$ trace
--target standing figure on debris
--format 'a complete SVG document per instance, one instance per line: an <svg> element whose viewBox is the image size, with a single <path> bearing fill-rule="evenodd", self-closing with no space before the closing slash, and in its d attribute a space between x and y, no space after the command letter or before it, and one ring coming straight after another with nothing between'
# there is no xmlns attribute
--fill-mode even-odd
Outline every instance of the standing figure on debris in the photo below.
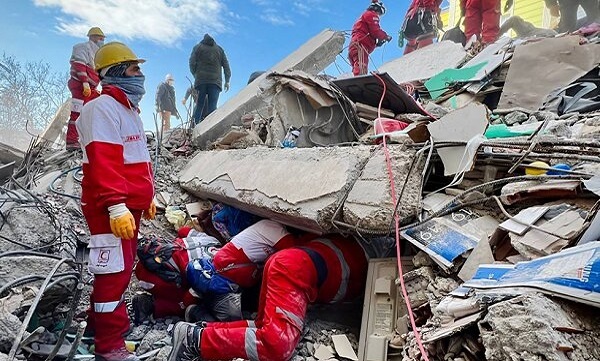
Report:
<svg viewBox="0 0 600 361"><path fill-rule="evenodd" d="M437 38L438 33L438 29L443 27L440 15L440 6L443 0L413 0L407 12L400 34L400 46L404 45L401 38L405 38L409 41L404 50L404 55L412 52L418 49L432 44L434 38Z"/></svg>
<svg viewBox="0 0 600 361"><path fill-rule="evenodd" d="M188 282L195 291L207 297L216 299L215 304L221 303L223 299L239 298L240 288L245 289L252 287L258 284L261 278L264 262L275 252L292 247L302 242L302 240L289 233L283 225L271 220L260 220L242 231L221 249L217 251L212 260L208 258L195 260L189 263L187 272ZM186 321L196 322L201 320L197 313L202 310L192 305L186 312Z"/></svg>
<svg viewBox="0 0 600 361"><path fill-rule="evenodd" d="M94 67L94 57L97 51L103 44L105 36L100 27L91 27L87 34L89 40L83 43L79 43L73 46L72 54L70 60L70 77L68 81L68 87L72 96L70 117L67 128L66 139L66 147L68 150L75 149L80 149L79 138L76 127L76 122L79 116L84 103L98 96L96 88L99 82L99 79Z"/></svg>
<svg viewBox="0 0 600 361"><path fill-rule="evenodd" d="M558 28L558 32L572 32L578 29L577 19L578 9L580 5L586 13L585 22L583 25L587 25L595 21L598 21L600 16L599 1L597 0L544 0L547 6L550 10L551 15L555 17L560 17Z"/></svg>
<svg viewBox="0 0 600 361"><path fill-rule="evenodd" d="M95 277L90 301L89 322L95 333L95 352L97 361L137 361L137 357L126 350L123 335L129 330L130 324L124 299L124 294L129 284L136 254L138 232L142 215L148 219L154 219L156 208L153 202L154 186L150 155L147 149L143 124L139 114L139 103L145 93L144 76L139 65L145 61L139 58L124 43L112 42L100 48L95 57L95 67L99 74L103 93L83 107L77 126L83 151L83 171L81 207L90 231L89 252L89 270Z"/></svg>
<svg viewBox="0 0 600 361"><path fill-rule="evenodd" d="M205 106L205 99L207 99L207 109L206 114L210 114L216 109L219 95L222 89L228 91L230 87L231 72L228 60L224 51L209 34L205 34L203 40L193 48L189 61L190 70L195 79L194 87L198 93L198 100L193 115L194 123L197 124L202 120ZM224 73L225 79L225 85L222 84L222 72Z"/></svg>
<svg viewBox="0 0 600 361"><path fill-rule="evenodd" d="M163 133L171 129L170 122L171 115L175 115L178 120L180 117L176 107L174 81L172 74L167 74L164 81L158 87L156 95L155 104L157 112L161 115L162 125L162 131Z"/></svg>
<svg viewBox="0 0 600 361"><path fill-rule="evenodd" d="M465 32L468 42L474 34L480 40L484 46L496 41L499 35L501 12L501 0L460 0L461 17L464 17Z"/></svg>
<svg viewBox="0 0 600 361"><path fill-rule="evenodd" d="M376 47L388 42L393 38L380 28L380 16L385 15L386 9L383 3L374 0L367 9L358 19L353 26L348 56L352 67L352 71L355 76L367 74L368 68L369 55L374 51Z"/></svg>
<svg viewBox="0 0 600 361"><path fill-rule="evenodd" d="M278 361L290 359L301 337L308 303L332 303L351 299L360 295L366 279L367 259L363 249L356 241L334 236L327 238L317 238L301 247L295 247L279 251L269 258L265 266L259 302L259 310L255 321L244 320L226 323L208 323L201 326L184 322L176 324L172 338L173 348L169 356L168 361L207 360L229 360L238 358L247 360Z"/></svg>

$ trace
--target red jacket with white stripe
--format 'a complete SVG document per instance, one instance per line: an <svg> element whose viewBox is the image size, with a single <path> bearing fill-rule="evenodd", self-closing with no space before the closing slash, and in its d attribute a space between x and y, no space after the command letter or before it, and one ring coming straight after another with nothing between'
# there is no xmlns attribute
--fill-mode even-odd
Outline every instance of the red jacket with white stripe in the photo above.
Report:
<svg viewBox="0 0 600 361"><path fill-rule="evenodd" d="M76 125L83 151L83 157L82 204L92 204L101 209L106 209L110 206L124 202L129 209L138 210L146 210L150 205L154 195L154 187L150 156L146 146L146 139L142 122L137 109L131 104L122 90L114 86L104 85L102 91L102 95L86 104L83 108Z"/></svg>
<svg viewBox="0 0 600 361"><path fill-rule="evenodd" d="M351 42L359 42L365 49L369 53L373 52L376 47L377 40L384 40L389 35L380 28L380 18L377 12L367 9L353 25L352 32Z"/></svg>

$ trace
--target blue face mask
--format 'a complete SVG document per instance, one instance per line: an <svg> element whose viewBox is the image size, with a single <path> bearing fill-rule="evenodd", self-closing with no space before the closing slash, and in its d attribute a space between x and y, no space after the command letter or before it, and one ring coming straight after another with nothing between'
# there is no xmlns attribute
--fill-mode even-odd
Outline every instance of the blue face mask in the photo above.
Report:
<svg viewBox="0 0 600 361"><path fill-rule="evenodd" d="M141 75L142 76L126 77L112 77L108 76L103 78L102 81L103 84L109 84L114 85L123 90L130 102L137 108L145 92L144 84L145 80L145 76Z"/></svg>

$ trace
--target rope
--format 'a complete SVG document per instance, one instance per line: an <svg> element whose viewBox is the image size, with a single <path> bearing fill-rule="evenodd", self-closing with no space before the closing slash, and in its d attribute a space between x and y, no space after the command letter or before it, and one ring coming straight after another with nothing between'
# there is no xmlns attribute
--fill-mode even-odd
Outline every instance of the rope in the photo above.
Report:
<svg viewBox="0 0 600 361"><path fill-rule="evenodd" d="M396 252L399 275L399 279L403 296L407 309L412 328L420 351L425 361L429 361L428 355L425 349L421 339L420 333L417 328L414 316L404 281L404 276L402 266L401 255L399 216L397 212L394 213L394 219L396 246ZM383 139L383 149L385 154L388 177L389 177L391 192L392 204L397 205L397 197L394 178L389 150L387 146L386 136L384 134ZM373 72L372 74L381 81L383 88L383 92L378 107L378 119L381 119L381 110L384 97L387 90L386 85L382 78L377 73Z"/></svg>

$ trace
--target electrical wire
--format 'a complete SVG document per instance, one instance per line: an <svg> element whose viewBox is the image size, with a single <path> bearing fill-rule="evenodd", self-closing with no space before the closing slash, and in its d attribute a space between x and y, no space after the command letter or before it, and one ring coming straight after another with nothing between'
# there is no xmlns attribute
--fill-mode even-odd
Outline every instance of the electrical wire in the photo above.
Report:
<svg viewBox="0 0 600 361"><path fill-rule="evenodd" d="M394 212L395 240L396 238L396 254L398 266L399 279L404 300L405 300L410 321L418 347L425 361L429 361L428 355L421 339L420 332L417 327L404 280L404 276L401 259L401 247L400 236L399 217L397 212ZM383 140L383 148L385 156L388 176L389 178L391 192L392 204L397 204L394 175L393 173L391 159L387 145L386 137L384 135ZM381 109L387 88L385 83L381 77L375 73L372 73L376 78L380 80L383 86L383 90L378 107L378 119L381 118Z"/></svg>

